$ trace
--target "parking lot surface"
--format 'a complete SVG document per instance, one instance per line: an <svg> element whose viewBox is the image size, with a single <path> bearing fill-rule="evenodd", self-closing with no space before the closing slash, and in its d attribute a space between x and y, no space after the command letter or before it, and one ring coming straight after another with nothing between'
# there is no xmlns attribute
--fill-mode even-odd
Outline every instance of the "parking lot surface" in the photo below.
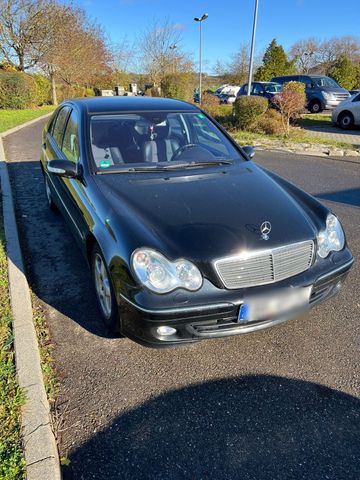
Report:
<svg viewBox="0 0 360 480"><path fill-rule="evenodd" d="M54 356L60 382L59 408L63 418L60 453L71 462L64 470L65 479L242 479L304 479L359 480L360 474L360 263L356 262L340 295L313 310L308 316L259 333L203 342L179 348L159 350L146 349L124 338L116 339L104 336L87 267L62 217L48 210L38 159L41 145L40 134L44 121L6 137L5 146L13 188L29 283L44 307L55 347ZM341 219L355 258L360 258L360 164L332 159L259 152L255 158L258 163L284 176L326 203Z"/></svg>

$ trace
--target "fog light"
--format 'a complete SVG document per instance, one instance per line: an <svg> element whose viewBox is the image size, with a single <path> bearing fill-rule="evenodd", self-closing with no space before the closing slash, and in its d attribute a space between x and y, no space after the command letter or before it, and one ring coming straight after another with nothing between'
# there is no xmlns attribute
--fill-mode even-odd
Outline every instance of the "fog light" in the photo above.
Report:
<svg viewBox="0 0 360 480"><path fill-rule="evenodd" d="M168 326L160 326L162 327L158 327L157 330L158 335L164 336L168 336L172 335L176 333L176 329Z"/></svg>

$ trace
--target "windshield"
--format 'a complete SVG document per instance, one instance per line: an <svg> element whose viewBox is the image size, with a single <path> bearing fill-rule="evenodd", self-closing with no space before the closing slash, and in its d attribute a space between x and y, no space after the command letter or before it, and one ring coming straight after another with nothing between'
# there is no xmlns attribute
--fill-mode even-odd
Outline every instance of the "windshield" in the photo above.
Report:
<svg viewBox="0 0 360 480"><path fill-rule="evenodd" d="M239 152L225 136L205 115L200 112L185 113L181 112L143 112L145 113L96 115L91 117L90 131L91 147L94 161L97 171L126 169L134 171L153 170L157 168L166 169L206 166L244 160Z"/></svg>
<svg viewBox="0 0 360 480"><path fill-rule="evenodd" d="M316 77L312 78L312 80L316 85L320 87L331 88L340 88L340 86L332 79L328 77L324 76L325 77Z"/></svg>

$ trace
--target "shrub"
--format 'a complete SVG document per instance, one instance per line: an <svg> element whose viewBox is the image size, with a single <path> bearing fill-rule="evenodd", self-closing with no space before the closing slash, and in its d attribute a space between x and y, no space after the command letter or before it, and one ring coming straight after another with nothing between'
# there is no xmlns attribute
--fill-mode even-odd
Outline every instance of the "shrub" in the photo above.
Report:
<svg viewBox="0 0 360 480"><path fill-rule="evenodd" d="M285 133L289 135L290 129L290 122L295 120L304 110L306 102L305 85L299 82L290 82L285 84L282 91L274 97L273 102L281 114Z"/></svg>
<svg viewBox="0 0 360 480"><path fill-rule="evenodd" d="M31 76L21 72L12 72L0 71L0 108L5 109L5 108L12 109L21 109L28 108L36 104L35 97L36 99L36 85L35 81Z"/></svg>
<svg viewBox="0 0 360 480"><path fill-rule="evenodd" d="M87 97L91 97L95 96L95 92L93 88L85 88L84 96Z"/></svg>
<svg viewBox="0 0 360 480"><path fill-rule="evenodd" d="M208 92L204 92L203 91L201 100L203 108L212 106L214 107L218 107L219 105L219 98L214 95Z"/></svg>
<svg viewBox="0 0 360 480"><path fill-rule="evenodd" d="M162 96L170 98L176 98L182 100L189 101L189 102L193 100L193 92L194 84L193 75L190 73L180 73L175 73L166 75L161 82L161 92Z"/></svg>
<svg viewBox="0 0 360 480"><path fill-rule="evenodd" d="M245 130L250 128L257 123L261 116L267 111L268 107L268 100L262 97L252 96L241 96L236 99L234 106L234 112L237 124L239 128Z"/></svg>
<svg viewBox="0 0 360 480"><path fill-rule="evenodd" d="M48 79L42 75L38 74L34 74L33 78L35 82L36 91L34 100L37 106L38 105L39 106L52 103L51 102L51 88L50 83Z"/></svg>
<svg viewBox="0 0 360 480"><path fill-rule="evenodd" d="M263 133L269 135L281 135L285 134L284 126L282 116L279 112L274 109L270 108L265 113L262 117L260 117L255 127L255 128L259 133Z"/></svg>

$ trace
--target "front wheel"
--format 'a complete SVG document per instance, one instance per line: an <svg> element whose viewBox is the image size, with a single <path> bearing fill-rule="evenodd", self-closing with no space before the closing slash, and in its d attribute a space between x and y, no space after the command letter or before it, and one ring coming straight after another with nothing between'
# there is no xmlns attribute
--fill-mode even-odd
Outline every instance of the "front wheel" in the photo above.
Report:
<svg viewBox="0 0 360 480"><path fill-rule="evenodd" d="M354 124L354 119L353 115L349 112L345 112L340 115L339 122L340 127L345 130L352 128Z"/></svg>
<svg viewBox="0 0 360 480"><path fill-rule="evenodd" d="M320 102L316 100L315 100L310 103L309 109L311 113L319 113L323 110Z"/></svg>
<svg viewBox="0 0 360 480"><path fill-rule="evenodd" d="M119 333L120 326L118 308L110 276L103 256L97 244L92 251L91 262L91 267L95 290L103 321L106 328L111 333Z"/></svg>

